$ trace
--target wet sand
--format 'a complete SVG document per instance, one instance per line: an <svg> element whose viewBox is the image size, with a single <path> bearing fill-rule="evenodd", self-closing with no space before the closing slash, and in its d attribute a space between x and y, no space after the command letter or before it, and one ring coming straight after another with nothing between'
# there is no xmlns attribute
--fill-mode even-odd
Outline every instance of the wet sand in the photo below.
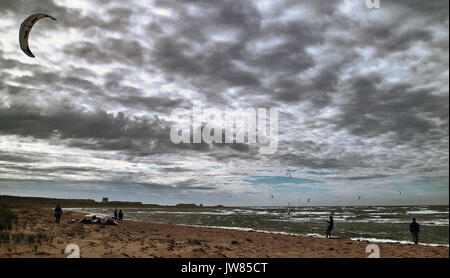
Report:
<svg viewBox="0 0 450 278"><path fill-rule="evenodd" d="M63 258L69 255L65 250L67 245L76 244L80 249L80 256L86 258L244 258L367 258L366 247L371 242L343 239L329 239L246 231L184 226L177 225L130 221L125 220L118 226L93 225L77 223L71 224L67 223L71 216L79 219L83 214L65 211L60 224L54 223L53 210L41 208L12 209L18 214L18 223L10 233L9 242L5 242L5 235L0 246L0 257L7 258L29 258L33 257L54 258ZM395 243L375 243L379 246L381 258L449 258L449 248Z"/></svg>

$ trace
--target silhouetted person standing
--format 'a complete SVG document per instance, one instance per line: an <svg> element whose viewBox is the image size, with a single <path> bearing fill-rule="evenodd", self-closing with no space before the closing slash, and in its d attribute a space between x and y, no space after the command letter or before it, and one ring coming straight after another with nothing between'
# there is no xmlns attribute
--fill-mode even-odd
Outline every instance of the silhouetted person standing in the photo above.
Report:
<svg viewBox="0 0 450 278"><path fill-rule="evenodd" d="M56 223L60 223L60 221L62 214L62 210L59 204L58 203L55 209L55 216L56 220L55 221Z"/></svg>
<svg viewBox="0 0 450 278"><path fill-rule="evenodd" d="M121 222L122 222L123 217L123 213L121 209L120 208L118 215L120 223Z"/></svg>
<svg viewBox="0 0 450 278"><path fill-rule="evenodd" d="M330 216L329 219L329 221L325 221L328 223L328 226L326 230L326 236L327 238L331 238L331 230L333 229L334 225L334 221L332 216Z"/></svg>
<svg viewBox="0 0 450 278"><path fill-rule="evenodd" d="M114 211L114 219L117 220L118 218L118 212L116 208Z"/></svg>
<svg viewBox="0 0 450 278"><path fill-rule="evenodd" d="M417 223L415 218L413 218L413 222L410 225L410 231L413 237L413 240L415 244L418 244L419 240L419 235L420 227L418 223Z"/></svg>

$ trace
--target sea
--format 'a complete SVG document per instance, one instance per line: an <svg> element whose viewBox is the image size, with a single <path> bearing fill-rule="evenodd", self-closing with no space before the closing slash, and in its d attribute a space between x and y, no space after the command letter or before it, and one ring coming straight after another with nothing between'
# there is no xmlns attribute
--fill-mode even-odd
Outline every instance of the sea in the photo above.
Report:
<svg viewBox="0 0 450 278"><path fill-rule="evenodd" d="M316 237L325 237L326 222L331 214L334 219L334 228L332 232L333 237L345 238L353 240L376 242L396 242L404 244L412 244L412 238L408 228L414 217L420 226L420 242L425 245L440 246L449 246L449 206L376 206L312 207L291 207L291 212L287 214L287 207L250 207L228 208L177 208L171 207L149 208L124 208L124 220L146 221L151 222L206 227L215 227L248 231L254 231ZM89 216L112 217L114 209L110 208L70 208L66 210L82 212Z"/></svg>

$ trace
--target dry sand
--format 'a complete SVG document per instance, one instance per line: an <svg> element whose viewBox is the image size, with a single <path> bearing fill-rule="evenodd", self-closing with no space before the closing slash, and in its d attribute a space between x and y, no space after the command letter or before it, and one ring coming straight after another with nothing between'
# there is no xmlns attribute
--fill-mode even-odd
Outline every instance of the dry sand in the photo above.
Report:
<svg viewBox="0 0 450 278"><path fill-rule="evenodd" d="M65 252L67 244L77 244L80 249L80 256L86 258L153 258L157 257L172 258L363 258L369 255L365 251L369 242L344 239L329 239L233 230L214 228L206 228L132 221L125 221L118 226L91 225L78 223L68 224L70 216L79 218L83 215L79 213L66 211L60 224L54 223L53 211L49 209L14 209L19 215L18 224L11 233L11 242L15 237L16 243L0 243L0 256L5 258L28 257L63 258L69 256ZM380 247L380 258L432 258L449 258L449 248L393 243L375 243ZM16 236L21 233L24 237Z"/></svg>

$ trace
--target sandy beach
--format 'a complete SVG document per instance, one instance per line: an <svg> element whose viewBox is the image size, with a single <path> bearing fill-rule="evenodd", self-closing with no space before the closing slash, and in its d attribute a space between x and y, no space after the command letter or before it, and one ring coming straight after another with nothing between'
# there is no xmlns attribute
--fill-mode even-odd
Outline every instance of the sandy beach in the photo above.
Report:
<svg viewBox="0 0 450 278"><path fill-rule="evenodd" d="M12 210L18 215L18 222L8 235L3 234L0 249L0 257L7 258L30 258L34 257L49 258L63 258L69 255L65 250L68 244L76 244L80 249L80 257L85 258L364 258L370 254L365 252L369 242L344 239L329 239L290 235L213 228L195 227L124 220L119 226L95 225L76 223L68 223L69 217L82 218L82 214L75 212L65 211L60 224L54 223L53 210L44 208L16 208ZM381 258L449 258L449 248L395 243L375 243L379 246Z"/></svg>

